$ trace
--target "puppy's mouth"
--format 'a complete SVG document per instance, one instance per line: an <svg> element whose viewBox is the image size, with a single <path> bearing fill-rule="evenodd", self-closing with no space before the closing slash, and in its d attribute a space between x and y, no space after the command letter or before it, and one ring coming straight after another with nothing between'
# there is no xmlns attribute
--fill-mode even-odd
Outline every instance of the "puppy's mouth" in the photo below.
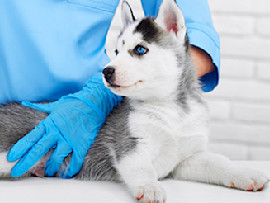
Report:
<svg viewBox="0 0 270 203"><path fill-rule="evenodd" d="M108 85L109 83L108 87L117 88L125 88L136 87L142 83L144 82L141 80L138 81L130 85L124 86L126 85L120 85L113 82L108 83L107 81Z"/></svg>
<svg viewBox="0 0 270 203"><path fill-rule="evenodd" d="M114 88L119 87L121 86L115 83L111 82L107 84L109 84L108 88L109 87L113 87Z"/></svg>

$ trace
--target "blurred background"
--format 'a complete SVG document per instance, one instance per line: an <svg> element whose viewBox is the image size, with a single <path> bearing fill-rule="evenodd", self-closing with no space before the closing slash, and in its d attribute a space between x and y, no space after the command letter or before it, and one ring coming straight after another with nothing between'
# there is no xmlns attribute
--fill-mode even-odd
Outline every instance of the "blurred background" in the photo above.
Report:
<svg viewBox="0 0 270 203"><path fill-rule="evenodd" d="M221 153L234 160L270 160L270 0L208 0L211 11L214 24L216 29L220 36L221 46L221 62L220 81L218 86L213 92L205 94L210 110L210 141L209 148L211 151ZM114 57L114 46L121 27L120 13L118 9L107 38L107 52L110 57ZM140 0L128 0L132 7L137 18L143 16L143 12Z"/></svg>

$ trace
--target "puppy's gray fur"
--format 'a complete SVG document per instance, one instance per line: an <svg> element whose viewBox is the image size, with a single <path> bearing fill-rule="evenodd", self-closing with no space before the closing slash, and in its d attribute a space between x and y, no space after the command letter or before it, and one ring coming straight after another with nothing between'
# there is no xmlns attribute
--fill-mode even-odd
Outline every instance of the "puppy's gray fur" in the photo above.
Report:
<svg viewBox="0 0 270 203"><path fill-rule="evenodd" d="M22 106L18 103L13 102L5 105L0 106L0 152L6 152L20 139L26 134L30 132L35 126L39 124L40 121L46 118L47 114L43 112L37 111L27 107Z"/></svg>

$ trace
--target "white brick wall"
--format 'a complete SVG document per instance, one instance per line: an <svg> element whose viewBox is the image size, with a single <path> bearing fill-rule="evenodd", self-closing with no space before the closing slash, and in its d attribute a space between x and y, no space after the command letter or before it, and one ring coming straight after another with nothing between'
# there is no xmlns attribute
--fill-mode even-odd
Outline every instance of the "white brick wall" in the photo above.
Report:
<svg viewBox="0 0 270 203"><path fill-rule="evenodd" d="M233 14L241 15L245 14L250 15L259 15L257 16L269 15L270 11L269 2L269 0L220 0L208 0L210 6L212 11L214 12L225 13L230 15Z"/></svg>
<svg viewBox="0 0 270 203"><path fill-rule="evenodd" d="M210 114L211 119L210 124L210 139L209 150L221 153L232 159L251 160L270 160L270 0L208 0L215 26L220 35L221 43L221 64L220 81L219 85L213 92L205 94L209 104ZM108 35L107 51L109 56L113 57L114 43L120 29L121 24L119 12L117 12ZM132 7L135 8L135 16L142 16L143 14L139 0L129 0Z"/></svg>
<svg viewBox="0 0 270 203"><path fill-rule="evenodd" d="M221 66L220 83L216 90L206 95L210 102L211 122L210 127L211 131L210 140L210 150L222 153L233 159L266 160L270 160L270 0L208 0L215 26L220 35L221 43ZM226 107L219 106L226 101ZM217 117L219 113L225 115Z"/></svg>
<svg viewBox="0 0 270 203"><path fill-rule="evenodd" d="M270 16L266 17L261 17L257 19L256 23L255 27L256 25L256 32L259 36L260 35L268 37L270 36L270 28L269 24L270 20Z"/></svg>
<svg viewBox="0 0 270 203"><path fill-rule="evenodd" d="M270 78L270 62L258 62L257 65L257 78L260 80L266 80L266 81L268 80L269 82Z"/></svg>

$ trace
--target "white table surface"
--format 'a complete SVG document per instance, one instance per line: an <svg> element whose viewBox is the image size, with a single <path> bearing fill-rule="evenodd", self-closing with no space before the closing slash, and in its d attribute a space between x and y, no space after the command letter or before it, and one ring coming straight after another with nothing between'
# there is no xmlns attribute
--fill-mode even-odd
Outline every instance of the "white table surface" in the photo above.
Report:
<svg viewBox="0 0 270 203"><path fill-rule="evenodd" d="M18 181L0 180L0 203L47 203L78 203L134 203L139 202L132 198L123 184L111 182L99 182L68 180L57 178L27 178ZM171 180L167 180L161 181L167 192L168 199L168 203L218 203L270 203L270 182L263 191L253 192L249 192L241 191L220 186L216 186L202 183L179 181ZM234 163L239 165L256 169L266 173L270 178L270 162L246 161L238 161Z"/></svg>

